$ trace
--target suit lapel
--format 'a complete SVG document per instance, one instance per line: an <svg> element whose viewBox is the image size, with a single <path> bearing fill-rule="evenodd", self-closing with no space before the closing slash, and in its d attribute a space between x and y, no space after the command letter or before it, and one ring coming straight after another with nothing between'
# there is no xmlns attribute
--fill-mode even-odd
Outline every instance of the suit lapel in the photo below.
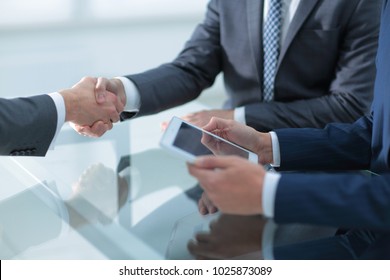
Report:
<svg viewBox="0 0 390 280"><path fill-rule="evenodd" d="M285 41L281 49L277 69L280 65L282 60L293 40L309 15L316 5L320 0L301 0L301 1L298 7L295 15L291 23L286 36Z"/></svg>
<svg viewBox="0 0 390 280"><path fill-rule="evenodd" d="M263 15L263 0L246 0L247 5L246 10L247 8L248 31L248 35L250 43L252 50L252 54L256 69L260 80L259 80L262 85L263 73L262 68L263 62L262 55L263 57L262 44L262 37ZM238 1L244 1L240 0Z"/></svg>

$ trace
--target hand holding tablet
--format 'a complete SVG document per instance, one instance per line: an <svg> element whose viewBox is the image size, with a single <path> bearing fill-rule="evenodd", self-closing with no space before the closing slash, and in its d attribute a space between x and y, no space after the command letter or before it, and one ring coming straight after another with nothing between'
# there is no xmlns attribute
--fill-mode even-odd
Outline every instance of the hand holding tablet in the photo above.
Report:
<svg viewBox="0 0 390 280"><path fill-rule="evenodd" d="M235 155L246 158L250 161L257 163L258 161L258 156L254 153L220 137L184 121L177 117L173 117L165 131L160 142L160 146L189 162L193 162L198 156L207 155Z"/></svg>

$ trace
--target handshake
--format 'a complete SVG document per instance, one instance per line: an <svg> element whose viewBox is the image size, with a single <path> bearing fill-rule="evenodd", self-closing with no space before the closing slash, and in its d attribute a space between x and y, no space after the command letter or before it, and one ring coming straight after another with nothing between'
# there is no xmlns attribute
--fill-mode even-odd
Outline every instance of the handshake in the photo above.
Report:
<svg viewBox="0 0 390 280"><path fill-rule="evenodd" d="M65 121L70 122L72 127L81 135L95 137L99 137L112 128L114 123L120 121L120 114L124 109L126 102L125 90L121 81L114 79L108 80L104 78L100 78L84 77L76 84L72 88L59 91L63 98L65 103L66 114Z"/></svg>

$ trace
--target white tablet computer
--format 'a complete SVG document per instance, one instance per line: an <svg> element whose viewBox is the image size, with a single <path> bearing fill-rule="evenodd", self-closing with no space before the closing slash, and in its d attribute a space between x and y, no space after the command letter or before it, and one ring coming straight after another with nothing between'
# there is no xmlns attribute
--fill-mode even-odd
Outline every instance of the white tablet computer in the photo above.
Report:
<svg viewBox="0 0 390 280"><path fill-rule="evenodd" d="M172 152L178 156L189 162L193 162L198 156L207 155L236 155L247 159L252 162L258 163L258 155L222 138L184 121L177 117L173 117L163 135L160 142L160 146Z"/></svg>

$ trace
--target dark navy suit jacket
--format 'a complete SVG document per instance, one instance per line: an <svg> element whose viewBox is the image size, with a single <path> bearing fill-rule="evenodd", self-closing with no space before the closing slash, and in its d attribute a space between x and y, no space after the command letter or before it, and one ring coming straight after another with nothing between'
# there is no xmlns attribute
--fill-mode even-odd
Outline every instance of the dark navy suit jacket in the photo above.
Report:
<svg viewBox="0 0 390 280"><path fill-rule="evenodd" d="M314 129L287 129L275 130L280 143L281 159L281 170L324 170L329 172L283 173L276 193L275 208L275 221L282 223L297 222L318 224L351 228L367 229L373 231L369 238L363 237L359 239L367 241L365 249L374 250L378 239L383 244L390 240L390 218L390 50L390 6L386 0L382 13L379 46L377 57L377 74L375 82L375 91L371 115L363 117L353 124L330 124L324 130ZM352 246L359 247L356 257L375 256L375 254L367 252L358 246L359 242L347 242ZM363 174L357 170L367 169L380 175ZM340 172L340 170L355 170L356 172ZM390 258L389 251L385 257ZM338 173L330 172L337 169ZM380 258L384 257L383 253Z"/></svg>

